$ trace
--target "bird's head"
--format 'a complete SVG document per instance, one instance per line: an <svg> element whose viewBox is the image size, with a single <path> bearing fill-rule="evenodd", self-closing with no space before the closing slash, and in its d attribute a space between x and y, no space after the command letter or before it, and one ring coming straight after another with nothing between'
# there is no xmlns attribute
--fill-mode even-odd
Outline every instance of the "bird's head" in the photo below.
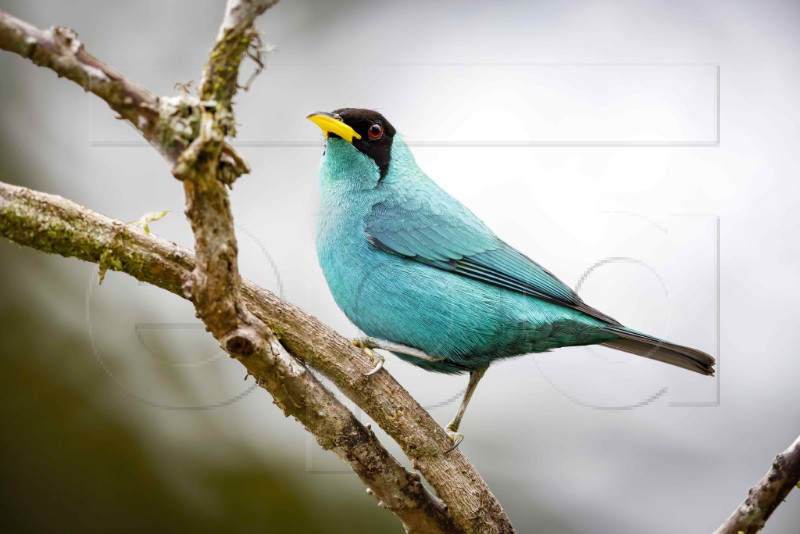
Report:
<svg viewBox="0 0 800 534"><path fill-rule="evenodd" d="M379 112L367 109L349 108L340 108L331 113L323 112L310 113L307 118L313 122L322 129L328 140L328 154L340 159L351 159L356 151L366 156L369 160L362 157L356 159L368 165L370 160L377 166L380 178L384 177L388 171L392 155L392 146L396 130Z"/></svg>

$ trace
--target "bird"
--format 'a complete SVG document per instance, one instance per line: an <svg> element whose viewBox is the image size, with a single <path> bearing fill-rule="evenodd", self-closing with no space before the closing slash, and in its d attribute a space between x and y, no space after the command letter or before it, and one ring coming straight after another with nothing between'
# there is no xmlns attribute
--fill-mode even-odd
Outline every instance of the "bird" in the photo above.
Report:
<svg viewBox="0 0 800 534"><path fill-rule="evenodd" d="M631 329L589 305L555 275L501 239L469 209L441 188L418 166L408 144L387 119L375 110L345 107L331 112L316 112L306 116L326 135L325 147L319 170L320 208L316 239L318 261L336 304L366 336L352 341L377 362L371 374L380 370L384 358L371 349L383 349L425 370L450 374L469 373L469 383L454 419L444 428L456 448L464 436L458 431L468 404L487 368L497 360L564 347L598 344L707 375L714 375L715 358L706 353Z"/></svg>

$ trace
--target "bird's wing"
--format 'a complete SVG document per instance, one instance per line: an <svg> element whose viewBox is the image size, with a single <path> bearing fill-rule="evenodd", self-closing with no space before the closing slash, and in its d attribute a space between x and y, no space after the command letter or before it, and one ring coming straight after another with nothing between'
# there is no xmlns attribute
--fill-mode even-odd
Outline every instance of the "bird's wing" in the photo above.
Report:
<svg viewBox="0 0 800 534"><path fill-rule="evenodd" d="M365 220L367 239L380 250L435 267L451 273L542 299L575 309L608 323L619 324L616 320L585 304L576 293L547 270L500 239L468 209L451 197L442 205L440 196L438 204L416 194L414 199L389 199L375 205Z"/></svg>

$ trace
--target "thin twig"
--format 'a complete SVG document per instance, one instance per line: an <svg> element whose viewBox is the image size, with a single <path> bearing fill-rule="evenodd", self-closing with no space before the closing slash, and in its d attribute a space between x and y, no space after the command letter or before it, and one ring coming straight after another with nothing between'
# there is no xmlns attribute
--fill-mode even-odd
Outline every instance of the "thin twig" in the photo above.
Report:
<svg viewBox="0 0 800 534"><path fill-rule="evenodd" d="M7 50L53 71L59 76L70 80L102 99L121 117L137 129L149 143L161 153L168 162L173 165L188 143L181 132L173 131L171 117L165 113L165 102L148 90L137 84L88 52L79 40L76 32L69 28L55 26L46 30L37 28L0 10L0 49ZM225 142L222 152L228 155L231 162L242 162L241 158L233 147ZM233 166L231 170L237 176L248 172L246 166Z"/></svg>
<svg viewBox="0 0 800 534"><path fill-rule="evenodd" d="M792 489L800 483L800 436L792 445L780 454L776 456L770 469L764 477L754 486L749 490L747 498L719 528L714 534L754 534L762 529L773 512L787 497Z"/></svg>
<svg viewBox="0 0 800 534"><path fill-rule="evenodd" d="M223 128L225 134L235 135L235 124L232 111L232 101L238 89L239 66L254 41L258 41L259 37L254 25L255 19L267 9L276 4L278 0L229 0L226 6L226 12L214 45L205 66L199 89L200 99L217 102L217 121Z"/></svg>

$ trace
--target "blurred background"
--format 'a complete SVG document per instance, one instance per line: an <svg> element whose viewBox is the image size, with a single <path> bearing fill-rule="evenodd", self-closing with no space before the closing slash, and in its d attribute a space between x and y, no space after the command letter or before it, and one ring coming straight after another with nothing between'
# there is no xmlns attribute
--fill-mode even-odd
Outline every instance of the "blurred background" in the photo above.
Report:
<svg viewBox="0 0 800 534"><path fill-rule="evenodd" d="M423 170L477 213L500 235L556 273L592 304L627 324L719 356L718 376L712 379L604 349L576 348L514 359L492 367L478 389L464 423L462 449L485 477L520 532L571 533L712 532L736 507L773 460L800 432L798 273L800 263L797 167L800 3L789 1L487 2L317 2L285 0L258 21L266 42L276 46L251 90L238 96L239 147L254 168L232 191L244 274L352 337L359 334L333 303L316 260L314 244L321 133L304 118L310 112L348 106L380 109L409 141ZM400 524L367 494L358 479L272 404L216 346L183 300L112 271L98 286L97 267L0 242L0 508L0 522L16 531L335 532L401 532ZM0 172L1 180L64 196L102 213L128 222L152 211L171 210L151 231L187 247L193 242L182 213L183 193L161 158L97 99L44 70L7 53L0 55ZM177 94L174 84L196 81L223 14L223 0L127 1L0 0L0 8L41 27L75 27L89 51L158 94ZM453 416L467 378L428 374L389 356L386 367L443 425ZM796 491L769 521L765 533L796 532L800 518Z"/></svg>

